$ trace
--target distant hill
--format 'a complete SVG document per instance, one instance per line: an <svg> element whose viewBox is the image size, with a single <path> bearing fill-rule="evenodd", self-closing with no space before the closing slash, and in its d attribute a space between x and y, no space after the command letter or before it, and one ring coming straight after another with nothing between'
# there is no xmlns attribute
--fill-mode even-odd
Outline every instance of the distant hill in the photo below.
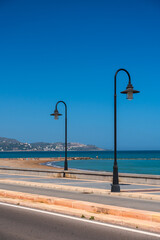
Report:
<svg viewBox="0 0 160 240"><path fill-rule="evenodd" d="M14 150L12 151L21 150L28 150L32 147L27 143L22 143L15 139L6 138L2 137L0 137L0 151L10 151Z"/></svg>
<svg viewBox="0 0 160 240"><path fill-rule="evenodd" d="M15 139L6 138L4 137L0 137L0 151L64 151L65 148L64 143L59 142L55 143L36 142L34 143L23 143ZM104 149L99 148L94 145L88 145L77 143L68 143L68 151L104 151Z"/></svg>
<svg viewBox="0 0 160 240"><path fill-rule="evenodd" d="M19 141L15 139L6 138L4 137L0 137L0 144L6 143L11 144L15 144L19 143Z"/></svg>

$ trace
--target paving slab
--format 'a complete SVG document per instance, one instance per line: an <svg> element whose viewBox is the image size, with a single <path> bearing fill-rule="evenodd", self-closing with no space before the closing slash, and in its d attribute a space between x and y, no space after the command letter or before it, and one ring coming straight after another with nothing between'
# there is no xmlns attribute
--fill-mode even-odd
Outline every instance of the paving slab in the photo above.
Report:
<svg viewBox="0 0 160 240"><path fill-rule="evenodd" d="M101 189L105 189L110 190L111 186L111 183L107 182L98 181L84 180L79 180L64 178L52 178L36 176L17 175L0 174L0 179L18 179L18 181L25 181L29 182L46 183L60 184L60 185L64 184L70 186L80 187L84 187L93 189L94 188ZM134 190L140 190L159 189L160 187L160 186L153 186L147 185L141 184L143 185L137 184L120 184L121 190L129 190L127 191Z"/></svg>
<svg viewBox="0 0 160 240"><path fill-rule="evenodd" d="M121 189L121 193L111 193L110 191L111 187L111 183L106 181L82 179L59 178L45 177L39 176L11 174L0 174L0 183L5 183L21 185L25 186L40 187L41 189L46 188L54 189L58 189L62 191L69 191L85 193L92 193L102 195L107 195L111 194L120 198L125 197L134 198L141 198L143 199L159 201L160 191L160 186L156 185L134 184L121 183L120 185Z"/></svg>
<svg viewBox="0 0 160 240"><path fill-rule="evenodd" d="M160 189L159 192L144 192L144 194L149 194L156 195L160 195Z"/></svg>
<svg viewBox="0 0 160 240"><path fill-rule="evenodd" d="M23 178L27 178L25 179L30 178L37 179L40 177L36 176L30 176L22 175L18 175L10 174L12 175L4 174L0 174L0 179L7 178L16 178L14 179L18 178L16 179Z"/></svg>

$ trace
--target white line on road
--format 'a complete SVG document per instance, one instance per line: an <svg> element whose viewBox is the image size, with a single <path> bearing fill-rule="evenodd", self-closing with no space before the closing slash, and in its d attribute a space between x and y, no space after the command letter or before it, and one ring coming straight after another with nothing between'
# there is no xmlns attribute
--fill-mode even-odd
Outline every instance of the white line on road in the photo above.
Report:
<svg viewBox="0 0 160 240"><path fill-rule="evenodd" d="M12 204L4 203L0 202L0 205L3 205L11 207L18 208L31 211L45 214L61 217L70 219L78 221L87 222L87 223L99 225L108 227L122 230L131 232L135 232L135 233L147 235L160 238L160 234L153 233L139 230L123 227L115 225L104 223L88 220L87 219L83 219L76 217L66 215L52 212L45 211L37 209L30 208L21 206L13 205Z"/></svg>

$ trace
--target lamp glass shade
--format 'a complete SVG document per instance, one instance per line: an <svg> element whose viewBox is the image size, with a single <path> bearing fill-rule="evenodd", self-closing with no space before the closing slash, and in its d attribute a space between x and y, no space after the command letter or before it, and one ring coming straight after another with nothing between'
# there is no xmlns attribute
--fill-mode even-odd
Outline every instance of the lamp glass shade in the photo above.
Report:
<svg viewBox="0 0 160 240"><path fill-rule="evenodd" d="M122 94L126 94L126 98L129 100L132 100L133 98L133 94L138 93L140 92L138 91L133 89L133 87L131 83L129 83L126 88L127 89L121 92Z"/></svg>
<svg viewBox="0 0 160 240"><path fill-rule="evenodd" d="M133 98L133 91L128 91L127 94L127 98L128 100L132 100Z"/></svg>
<svg viewBox="0 0 160 240"><path fill-rule="evenodd" d="M59 119L59 116L63 115L59 113L57 109L55 109L54 113L49 115L54 116L54 119L57 120Z"/></svg>
<svg viewBox="0 0 160 240"><path fill-rule="evenodd" d="M55 120L58 120L59 118L58 114L55 114L54 117Z"/></svg>

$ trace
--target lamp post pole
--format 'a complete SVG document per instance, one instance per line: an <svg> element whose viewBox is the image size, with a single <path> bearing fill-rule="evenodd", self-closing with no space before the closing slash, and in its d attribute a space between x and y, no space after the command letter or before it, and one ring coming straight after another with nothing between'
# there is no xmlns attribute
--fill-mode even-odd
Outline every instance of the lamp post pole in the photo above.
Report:
<svg viewBox="0 0 160 240"><path fill-rule="evenodd" d="M62 115L62 114L59 113L57 107L59 103L63 103L65 107L65 157L64 166L64 170L68 170L67 154L67 106L65 102L63 101L58 101L56 104L54 113L50 115L53 116L54 116L57 121L58 117Z"/></svg>
<svg viewBox="0 0 160 240"><path fill-rule="evenodd" d="M128 94L127 95L127 99L133 99L133 93L139 93L139 91L133 89L133 87L131 83L131 78L129 72L126 70L121 68L116 71L114 78L114 158L113 175L113 183L111 187L111 192L120 192L120 188L119 181L118 172L117 155L117 101L116 84L116 79L118 72L123 71L127 73L129 80L126 90L120 93Z"/></svg>

